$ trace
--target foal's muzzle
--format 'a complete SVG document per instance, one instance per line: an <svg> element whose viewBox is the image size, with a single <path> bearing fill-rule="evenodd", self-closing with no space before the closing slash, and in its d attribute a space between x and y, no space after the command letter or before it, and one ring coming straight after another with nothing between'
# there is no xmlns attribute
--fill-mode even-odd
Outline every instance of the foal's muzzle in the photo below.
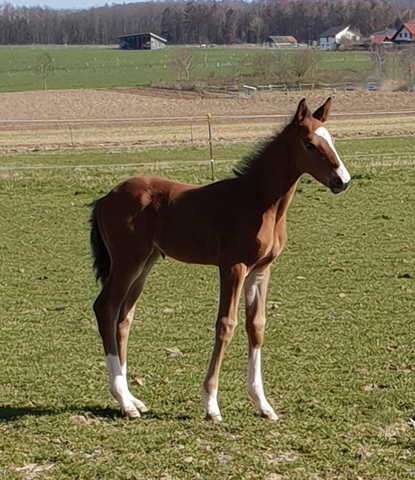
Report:
<svg viewBox="0 0 415 480"><path fill-rule="evenodd" d="M332 193L337 194L347 189L347 188L350 183L350 179L349 177L346 181L342 180L337 174L330 179L329 184L329 188L331 189Z"/></svg>

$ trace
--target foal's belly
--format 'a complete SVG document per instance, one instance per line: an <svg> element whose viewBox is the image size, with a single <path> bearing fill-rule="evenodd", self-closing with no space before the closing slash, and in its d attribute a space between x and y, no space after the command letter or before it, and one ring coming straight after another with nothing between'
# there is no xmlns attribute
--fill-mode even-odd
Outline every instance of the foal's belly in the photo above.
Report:
<svg viewBox="0 0 415 480"><path fill-rule="evenodd" d="M275 223L275 219L271 214L271 218L253 219L237 208L235 212L226 210L224 204L214 209L199 208L196 202L186 202L187 205L180 204L180 209L175 205L163 206L157 213L154 226L154 237L155 245L166 255L182 262L199 264L216 265L244 263L248 268L253 268L271 263L281 251L285 243L285 229L282 222L280 228Z"/></svg>
<svg viewBox="0 0 415 480"><path fill-rule="evenodd" d="M285 243L281 238L272 236L262 239L252 236L234 235L230 233L211 232L189 228L185 230L176 227L169 229L164 228L155 234L155 244L165 255L182 262L188 263L212 265L244 263L248 268L255 268L269 265L280 253Z"/></svg>
<svg viewBox="0 0 415 480"><path fill-rule="evenodd" d="M156 246L166 255L179 261L187 263L218 265L218 248L217 233L210 223L201 223L199 219L196 223L195 219L189 218L185 221L173 218L165 219L162 218L157 221L154 238Z"/></svg>
<svg viewBox="0 0 415 480"><path fill-rule="evenodd" d="M218 265L218 257L217 252L207 246L202 240L198 240L191 242L187 241L175 242L165 242L162 240L157 241L156 239L155 243L162 253L169 257L182 262L187 263L207 265Z"/></svg>

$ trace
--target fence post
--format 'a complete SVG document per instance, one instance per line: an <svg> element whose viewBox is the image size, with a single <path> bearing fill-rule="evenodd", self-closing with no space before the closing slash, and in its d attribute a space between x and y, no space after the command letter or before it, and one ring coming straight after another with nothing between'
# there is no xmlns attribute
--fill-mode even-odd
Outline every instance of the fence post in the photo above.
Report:
<svg viewBox="0 0 415 480"><path fill-rule="evenodd" d="M211 116L208 112L207 116L208 128L208 139L209 145L210 163L211 169L212 181L214 181L215 180L214 169L213 148L212 143L212 139L211 120Z"/></svg>
<svg viewBox="0 0 415 480"><path fill-rule="evenodd" d="M192 118L190 118L190 137L192 138L190 138L192 145L194 140L193 135L193 127Z"/></svg>
<svg viewBox="0 0 415 480"><path fill-rule="evenodd" d="M70 134L71 142L72 147L74 147L73 135L72 128L71 124L69 124L69 130Z"/></svg>

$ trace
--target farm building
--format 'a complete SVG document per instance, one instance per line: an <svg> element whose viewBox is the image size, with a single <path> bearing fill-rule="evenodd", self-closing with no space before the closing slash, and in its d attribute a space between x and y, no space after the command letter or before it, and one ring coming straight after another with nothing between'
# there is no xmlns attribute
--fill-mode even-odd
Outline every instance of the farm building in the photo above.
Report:
<svg viewBox="0 0 415 480"><path fill-rule="evenodd" d="M321 49L326 50L335 50L342 40L347 40L356 41L360 40L360 36L354 32L349 29L349 26L337 26L329 29L322 33L319 38L320 44Z"/></svg>
<svg viewBox="0 0 415 480"><path fill-rule="evenodd" d="M375 32L372 36L371 34L372 43L375 44L381 44L385 42L391 42L393 38L397 31L394 29L386 29L381 31Z"/></svg>
<svg viewBox="0 0 415 480"><path fill-rule="evenodd" d="M297 40L292 36L269 36L265 42L265 46L266 45L270 47L278 48L296 45L297 44Z"/></svg>
<svg viewBox="0 0 415 480"><path fill-rule="evenodd" d="M393 42L399 44L411 42L414 42L415 38L415 23L405 23L398 29L392 39Z"/></svg>
<svg viewBox="0 0 415 480"><path fill-rule="evenodd" d="M150 32L151 33L144 33L134 34L119 36L118 39L119 49L135 50L152 50L161 49L166 46L167 40L155 34Z"/></svg>

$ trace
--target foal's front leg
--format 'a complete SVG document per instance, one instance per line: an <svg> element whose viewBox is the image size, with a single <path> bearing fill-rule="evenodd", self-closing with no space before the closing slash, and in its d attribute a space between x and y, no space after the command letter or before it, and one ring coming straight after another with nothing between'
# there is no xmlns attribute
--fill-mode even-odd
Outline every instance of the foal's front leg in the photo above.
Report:
<svg viewBox="0 0 415 480"><path fill-rule="evenodd" d="M265 396L263 385L261 369L261 348L263 344L264 338L266 319L266 296L270 273L269 267L264 270L252 271L246 279L245 284L246 329L248 336L249 346L248 369L248 380L247 384L248 392L262 416L272 420L278 420L278 417L271 406L268 402Z"/></svg>
<svg viewBox="0 0 415 480"><path fill-rule="evenodd" d="M232 338L237 322L237 311L240 295L246 272L246 265L238 264L228 268L220 267L220 301L216 329L215 345L206 377L203 386L203 395L206 414L206 418L211 420L215 423L222 421L217 399L218 392L219 374L221 365L225 351Z"/></svg>

